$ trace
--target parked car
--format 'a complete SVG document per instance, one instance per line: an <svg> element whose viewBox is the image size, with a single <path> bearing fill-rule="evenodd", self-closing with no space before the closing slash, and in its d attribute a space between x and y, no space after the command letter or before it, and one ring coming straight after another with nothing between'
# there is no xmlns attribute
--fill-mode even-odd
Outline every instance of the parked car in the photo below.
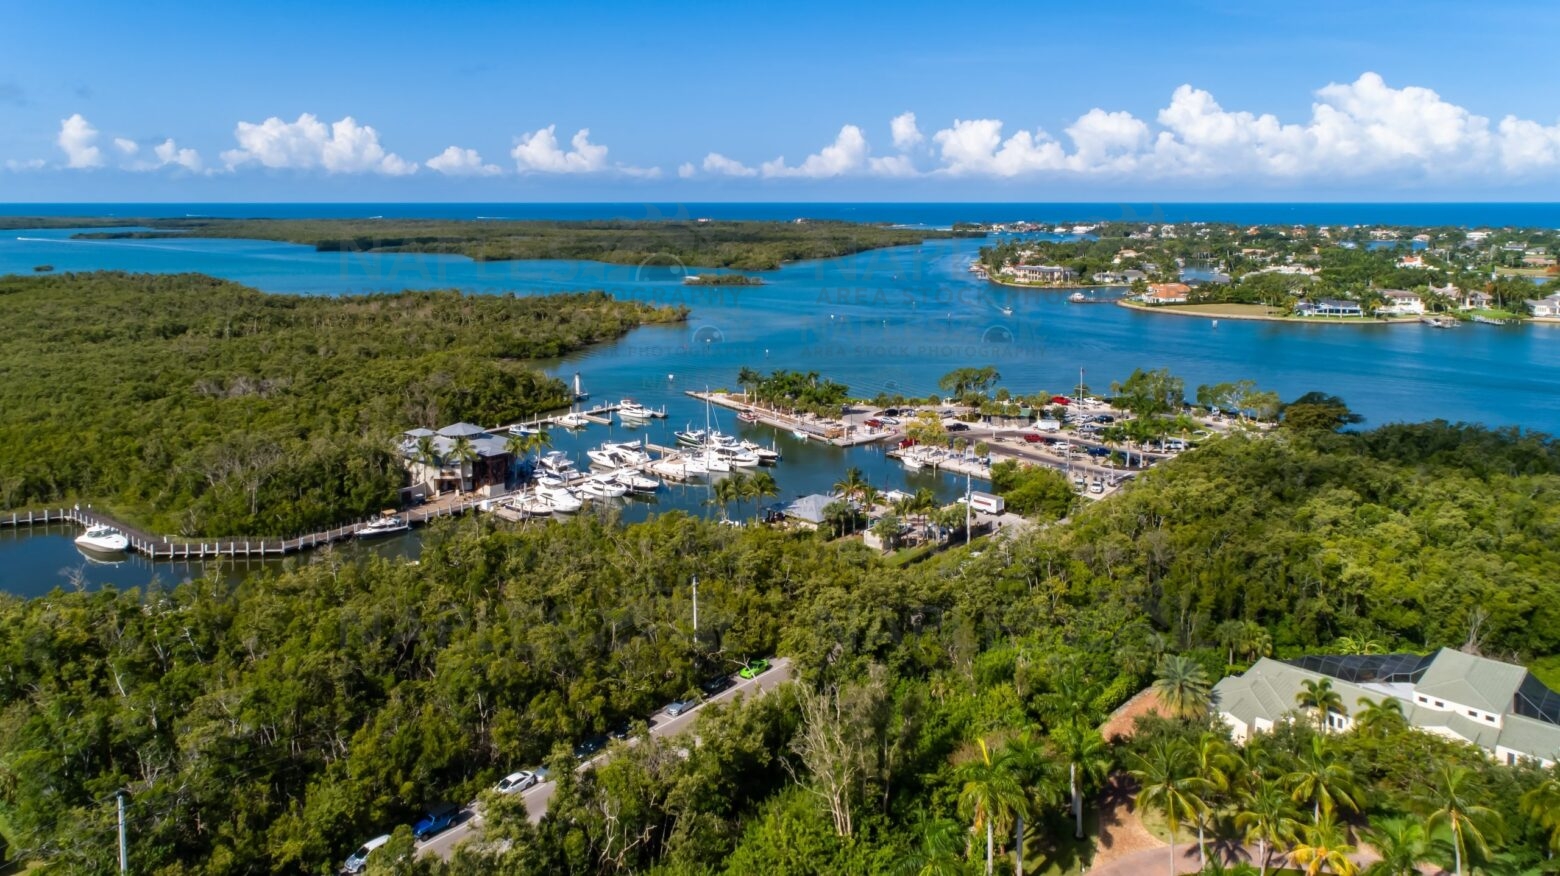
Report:
<svg viewBox="0 0 1560 876"><path fill-rule="evenodd" d="M1091 493L1100 494L1104 492L1104 484L1097 480L1091 483L1089 488Z"/></svg>
<svg viewBox="0 0 1560 876"><path fill-rule="evenodd" d="M1115 418L1111 415L1101 414L1102 415L1097 415L1092 418L1094 422L1102 424L1112 424L1115 422Z"/></svg>
<svg viewBox="0 0 1560 876"><path fill-rule="evenodd" d="M574 757L579 760L587 760L606 746L608 739L605 735L596 735L587 738L576 745L573 750Z"/></svg>
<svg viewBox="0 0 1560 876"><path fill-rule="evenodd" d="M341 869L343 873L354 874L362 872L366 867L368 856L374 851L389 842L391 838L389 834L376 837L366 842L349 856Z"/></svg>
<svg viewBox="0 0 1560 876"><path fill-rule="evenodd" d="M1071 405L1072 401L1069 397L1057 395L1052 397L1051 402L1053 404L1065 406Z"/></svg>
<svg viewBox="0 0 1560 876"><path fill-rule="evenodd" d="M898 418L891 416L884 416L879 418L882 424L892 426L901 424Z"/></svg>
<svg viewBox="0 0 1560 876"><path fill-rule="evenodd" d="M1024 433L1021 438L1026 442L1032 444L1037 444L1046 443L1046 439L1042 436L1040 434L1031 432L1032 433Z"/></svg>
<svg viewBox="0 0 1560 876"><path fill-rule="evenodd" d="M452 804L442 804L429 809L427 813L413 825L413 835L417 840L422 841L447 829L453 824L456 816L460 811L459 807Z"/></svg>
<svg viewBox="0 0 1560 876"><path fill-rule="evenodd" d="M880 419L874 418L870 418L865 421L865 425L872 428L881 428L884 424Z"/></svg>
<svg viewBox="0 0 1560 876"><path fill-rule="evenodd" d="M969 431L970 426L961 422L952 422L945 425L945 427L948 432L962 432Z"/></svg>
<svg viewBox="0 0 1560 876"><path fill-rule="evenodd" d="M1112 452L1109 448L1103 447L1090 447L1085 450L1090 456L1099 457L1106 457L1110 456Z"/></svg>
<svg viewBox="0 0 1560 876"><path fill-rule="evenodd" d="M726 675L719 675L706 680L705 682L701 683L700 688L706 696L714 696L727 689L732 686L732 680L730 676Z"/></svg>
<svg viewBox="0 0 1560 876"><path fill-rule="evenodd" d="M746 679L752 679L769 670L771 666L768 660L760 658L758 659L750 660L738 673L741 678Z"/></svg>
<svg viewBox="0 0 1560 876"><path fill-rule="evenodd" d="M677 717L693 709L698 703L693 700L679 700L671 703L664 708L665 713L672 717Z"/></svg>
<svg viewBox="0 0 1560 876"><path fill-rule="evenodd" d="M509 774L496 784L494 790L501 794L509 794L521 792L531 787L538 782L534 772L527 770L522 770Z"/></svg>

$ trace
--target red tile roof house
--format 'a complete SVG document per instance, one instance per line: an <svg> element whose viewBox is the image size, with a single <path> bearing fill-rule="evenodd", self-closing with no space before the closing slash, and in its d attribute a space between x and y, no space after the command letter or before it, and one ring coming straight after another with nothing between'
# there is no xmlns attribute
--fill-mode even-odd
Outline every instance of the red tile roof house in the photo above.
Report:
<svg viewBox="0 0 1560 876"><path fill-rule="evenodd" d="M1187 303L1190 287L1182 283L1149 284L1148 291L1140 298L1144 303L1157 305Z"/></svg>

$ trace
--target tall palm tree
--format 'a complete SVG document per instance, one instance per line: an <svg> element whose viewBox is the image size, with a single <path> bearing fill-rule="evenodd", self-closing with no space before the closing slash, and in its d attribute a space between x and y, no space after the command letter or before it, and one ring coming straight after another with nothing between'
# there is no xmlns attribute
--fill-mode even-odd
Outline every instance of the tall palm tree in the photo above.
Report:
<svg viewBox="0 0 1560 876"><path fill-rule="evenodd" d="M1023 876L1024 868L1025 819L1029 813L1055 805L1061 797L1055 774L1054 765L1047 757L1045 746L1026 731L1006 740L1000 754L1002 765L1017 778L1026 796L1026 807L1015 812L1015 869L1018 876Z"/></svg>
<svg viewBox="0 0 1560 876"><path fill-rule="evenodd" d="M1243 832L1244 841L1257 843L1260 876L1265 876L1271 849L1290 842L1299 828L1298 812L1289 796L1277 781L1262 779L1243 791L1239 808L1235 817L1235 826Z"/></svg>
<svg viewBox="0 0 1560 876"><path fill-rule="evenodd" d="M1239 644L1239 652L1249 660L1255 661L1258 657L1272 656L1272 638L1267 629L1257 622L1248 620L1244 622L1244 635Z"/></svg>
<svg viewBox="0 0 1560 876"><path fill-rule="evenodd" d="M1207 674L1196 661L1183 655L1165 655L1160 659L1152 689L1172 717L1183 719L1197 719L1207 715L1210 707L1211 686Z"/></svg>
<svg viewBox="0 0 1560 876"><path fill-rule="evenodd" d="M1075 722L1069 722L1056 729L1053 734L1058 754L1068 768L1070 807L1075 823L1075 839L1084 838L1083 807L1083 795L1086 784L1102 782L1113 764L1110 749L1098 730Z"/></svg>
<svg viewBox="0 0 1560 876"><path fill-rule="evenodd" d="M1476 777L1468 768L1442 763L1435 771L1431 785L1415 796L1415 803L1425 816L1426 829L1432 831L1444 821L1451 831L1456 875L1462 876L1465 856L1471 849L1487 856L1489 849L1486 834L1497 835L1504 828L1500 812L1477 803L1479 790L1475 785Z"/></svg>
<svg viewBox="0 0 1560 876"><path fill-rule="evenodd" d="M1383 820L1367 831L1366 837L1381 859L1364 869L1364 876L1417 876L1420 864L1429 858L1431 848L1430 837L1422 823L1406 818Z"/></svg>
<svg viewBox="0 0 1560 876"><path fill-rule="evenodd" d="M1365 696L1358 699L1355 723L1357 730L1363 734L1379 738L1404 729L1408 726L1401 702L1394 697L1386 696L1375 702Z"/></svg>
<svg viewBox="0 0 1560 876"><path fill-rule="evenodd" d="M1523 795L1520 801L1522 812L1550 831L1550 847L1552 851L1560 849L1560 775L1552 767L1544 780Z"/></svg>
<svg viewBox="0 0 1560 876"><path fill-rule="evenodd" d="M1320 820L1323 815L1331 815L1340 805L1352 811L1359 811L1358 792L1352 770L1339 761L1327 745L1324 736L1312 736L1310 748L1298 762L1295 769L1285 777L1285 782L1290 788L1292 799L1297 803L1311 802L1313 809L1313 820Z"/></svg>
<svg viewBox="0 0 1560 876"><path fill-rule="evenodd" d="M1129 772L1141 787L1134 802L1139 809L1156 808L1164 815L1169 832L1169 862L1171 875L1176 873L1175 839L1180 826L1184 821L1194 818L1206 807L1203 797L1210 788L1209 782L1195 774L1193 752L1181 741L1167 738L1154 741L1146 754L1132 753L1133 765Z"/></svg>
<svg viewBox="0 0 1560 876"><path fill-rule="evenodd" d="M744 388L744 395L749 402L753 401L752 394L752 389L763 382L763 375L750 367L744 366L739 369L736 382Z"/></svg>
<svg viewBox="0 0 1560 876"><path fill-rule="evenodd" d="M1306 680L1302 682L1302 690L1295 695L1299 707L1313 710L1316 717L1317 729L1322 732L1326 732L1328 715L1334 712L1347 716L1347 710L1343 703L1341 694L1332 687L1332 678L1323 677L1315 680Z"/></svg>
<svg viewBox="0 0 1560 876"><path fill-rule="evenodd" d="M417 459L424 467L438 469L443 465L434 436L426 435L418 438L416 453Z"/></svg>
<svg viewBox="0 0 1560 876"><path fill-rule="evenodd" d="M970 820L972 834L985 833L985 873L989 876L994 872L995 835L999 826L1004 832L1011 820L1027 806L1026 795L1012 770L999 758L995 757L984 739L978 739L978 756L959 767L956 773L962 784L957 804L961 815Z"/></svg>
<svg viewBox="0 0 1560 876"><path fill-rule="evenodd" d="M1238 764L1225 740L1214 733L1204 731L1192 746L1196 773L1209 784L1204 800L1210 804L1217 798L1227 794L1231 786L1231 772ZM1205 830L1212 809L1209 805L1196 817L1200 866L1207 866Z"/></svg>
<svg viewBox="0 0 1560 876"><path fill-rule="evenodd" d="M473 443L468 436L458 436L453 441L449 454L449 459L457 464L460 468L459 477L462 489L466 489L468 480L466 472L466 467L477 458L478 454Z"/></svg>
<svg viewBox="0 0 1560 876"><path fill-rule="evenodd" d="M1354 876L1358 868L1349 856L1356 848L1348 842L1347 829L1334 821L1332 814L1327 814L1312 825L1303 827L1303 837L1290 852L1290 856L1296 865L1304 868L1303 872L1308 876L1329 872L1338 876Z"/></svg>
<svg viewBox="0 0 1560 876"><path fill-rule="evenodd" d="M847 499L855 498L866 484L862 470L858 467L854 466L847 468L842 479L833 485L833 490Z"/></svg>
<svg viewBox="0 0 1560 876"><path fill-rule="evenodd" d="M767 499L777 497L780 491L776 480L769 472L761 471L748 476L748 489L749 495L760 503Z"/></svg>
<svg viewBox="0 0 1560 876"><path fill-rule="evenodd" d="M511 433L505 438L504 449L511 456L510 467L510 473L514 474L518 471L521 464L528 453L531 445L531 435L524 435Z"/></svg>
<svg viewBox="0 0 1560 876"><path fill-rule="evenodd" d="M738 517L742 517L742 503L750 494L750 486L749 475L742 471L734 471L726 477L721 479L721 483L727 487L729 500L735 502Z"/></svg>

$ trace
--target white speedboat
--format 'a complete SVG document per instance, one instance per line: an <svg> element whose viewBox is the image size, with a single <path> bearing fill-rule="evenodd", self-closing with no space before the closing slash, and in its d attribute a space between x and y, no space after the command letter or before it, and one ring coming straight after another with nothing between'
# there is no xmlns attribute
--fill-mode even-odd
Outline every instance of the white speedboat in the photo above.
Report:
<svg viewBox="0 0 1560 876"><path fill-rule="evenodd" d="M589 424L589 420L583 415L579 413L571 411L570 413L560 416L556 422L564 428L575 429L583 428Z"/></svg>
<svg viewBox="0 0 1560 876"><path fill-rule="evenodd" d="M712 451L707 451L702 460L703 465L708 472L719 473L731 472L732 467L731 463Z"/></svg>
<svg viewBox="0 0 1560 876"><path fill-rule="evenodd" d="M717 445L710 448L716 456L733 466L741 468L750 468L759 466L760 458L756 454L733 447L722 445Z"/></svg>
<svg viewBox="0 0 1560 876"><path fill-rule="evenodd" d="M901 458L901 463L908 469L912 471L918 471L922 469L925 464L922 458L917 455L906 453Z"/></svg>
<svg viewBox="0 0 1560 876"><path fill-rule="evenodd" d="M118 530L108 526L99 524L91 526L73 541L80 548L101 553L118 553L126 551L129 546L129 541L126 535Z"/></svg>
<svg viewBox="0 0 1560 876"><path fill-rule="evenodd" d="M809 433L799 429L794 429L791 434L800 441L807 441L811 437Z"/></svg>
<svg viewBox="0 0 1560 876"><path fill-rule="evenodd" d="M603 444L601 448L613 451L626 465L641 465L649 462L651 458L639 443L623 443L613 444Z"/></svg>
<svg viewBox="0 0 1560 876"><path fill-rule="evenodd" d="M411 526L405 517L388 513L366 523L355 532L355 537L364 538L388 535L404 532Z"/></svg>
<svg viewBox="0 0 1560 876"><path fill-rule="evenodd" d="M751 410L745 410L737 414L737 419L742 422L752 424L760 423L760 416L755 412Z"/></svg>
<svg viewBox="0 0 1560 876"><path fill-rule="evenodd" d="M738 445L742 450L752 454L757 457L760 464L765 465L774 465L779 461L780 455L777 451L771 448L767 448L750 441L743 441Z"/></svg>
<svg viewBox="0 0 1560 876"><path fill-rule="evenodd" d="M661 486L661 482L654 478L629 470L619 470L612 475L613 480L631 492L643 494L655 493Z"/></svg>
<svg viewBox="0 0 1560 876"><path fill-rule="evenodd" d="M566 487L555 487L539 485L536 492L539 499L549 505L554 513L571 513L579 511L583 506L582 502L574 492Z"/></svg>
<svg viewBox="0 0 1560 876"><path fill-rule="evenodd" d="M534 485L538 487L560 488L567 486L567 481L561 477L555 475L543 473L539 473L532 478Z"/></svg>
<svg viewBox="0 0 1560 876"><path fill-rule="evenodd" d="M628 488L617 482L609 476L594 476L584 480L579 486L580 490L590 496L597 498L619 498L627 494Z"/></svg>
<svg viewBox="0 0 1560 876"><path fill-rule="evenodd" d="M533 517L550 515L553 511L553 506L533 493L522 493L510 499L510 505L522 514Z"/></svg>
<svg viewBox="0 0 1560 876"><path fill-rule="evenodd" d="M674 433L679 444L690 447L700 447L704 446L707 433L704 429L689 429L678 431Z"/></svg>
<svg viewBox="0 0 1560 876"><path fill-rule="evenodd" d="M529 425L517 423L509 427L508 431L510 435L523 436L527 436L539 434L541 430L537 424Z"/></svg>

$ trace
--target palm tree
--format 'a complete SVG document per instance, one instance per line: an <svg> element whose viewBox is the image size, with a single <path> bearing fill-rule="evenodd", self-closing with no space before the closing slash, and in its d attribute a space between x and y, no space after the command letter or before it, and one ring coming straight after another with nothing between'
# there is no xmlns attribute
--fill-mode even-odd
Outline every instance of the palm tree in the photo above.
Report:
<svg viewBox="0 0 1560 876"><path fill-rule="evenodd" d="M1229 791L1231 784L1230 771L1238 764L1224 739L1211 732L1204 732L1192 746L1196 773L1209 784L1207 797L1221 796ZM1198 842L1200 866L1207 865L1205 834L1207 818L1212 808L1206 808L1197 816Z"/></svg>
<svg viewBox="0 0 1560 876"><path fill-rule="evenodd" d="M1337 876L1354 876L1358 868L1349 856L1356 848L1348 842L1347 830L1335 822L1329 813L1314 824L1304 827L1302 840L1291 850L1290 855L1295 864L1303 867L1306 876L1314 876L1329 871Z"/></svg>
<svg viewBox="0 0 1560 876"><path fill-rule="evenodd" d="M1084 838L1083 809L1083 791L1086 783L1102 781L1108 773L1112 762L1110 750L1099 731L1072 720L1052 733L1058 753L1068 767L1070 806L1075 822L1075 839Z"/></svg>
<svg viewBox="0 0 1560 876"><path fill-rule="evenodd" d="M1006 740L1000 755L1003 766L1015 775L1026 794L1026 807L1015 812L1015 869L1018 876L1023 876L1024 866L1025 818L1028 812L1055 805L1061 799L1052 763L1047 760L1044 746L1026 731Z"/></svg>
<svg viewBox="0 0 1560 876"><path fill-rule="evenodd" d="M855 498L860 491L866 484L862 471L859 467L852 466L847 468L842 479L834 484L833 488L835 492L847 499Z"/></svg>
<svg viewBox="0 0 1560 876"><path fill-rule="evenodd" d="M735 500L735 486L730 478L723 478L711 484L711 496L707 503L720 507L722 520L729 520L726 506Z"/></svg>
<svg viewBox="0 0 1560 876"><path fill-rule="evenodd" d="M1523 795L1520 801L1522 812L1550 831L1550 850L1560 850L1560 776L1552 769L1546 776L1544 780Z"/></svg>
<svg viewBox="0 0 1560 876"><path fill-rule="evenodd" d="M750 367L744 366L738 371L737 382L744 388L744 395L747 401L752 402L752 388L763 381L763 375Z"/></svg>
<svg viewBox="0 0 1560 876"><path fill-rule="evenodd" d="M749 475L741 471L734 471L728 476L722 479L720 484L726 487L729 500L736 504L738 517L741 518L742 503L750 494Z"/></svg>
<svg viewBox="0 0 1560 876"><path fill-rule="evenodd" d="M765 471L760 471L749 476L747 484L749 496L760 502L766 499L777 497L780 491L773 475Z"/></svg>
<svg viewBox="0 0 1560 876"><path fill-rule="evenodd" d="M1169 843L1170 873L1176 873L1175 841L1181 822L1197 817L1207 806L1202 797L1210 788L1210 783L1194 773L1194 759L1191 749L1178 740L1165 738L1154 741L1146 755L1133 753L1134 766L1129 771L1140 787L1134 803L1139 809L1154 808L1163 814L1170 832Z"/></svg>
<svg viewBox="0 0 1560 876"><path fill-rule="evenodd" d="M511 457L510 469L512 474L518 471L520 464L528 453L531 445L531 435L524 435L511 433L505 438L504 449Z"/></svg>
<svg viewBox="0 0 1560 876"><path fill-rule="evenodd" d="M1340 804L1351 811L1358 811L1358 792L1352 770L1337 759L1325 743L1325 738L1319 735L1312 737L1310 750L1299 761L1295 770L1285 776L1285 781L1290 787L1292 799L1297 803L1311 802L1313 809L1313 820L1319 820L1324 815L1331 815Z"/></svg>
<svg viewBox="0 0 1560 876"><path fill-rule="evenodd" d="M1318 731L1327 731L1327 718L1333 711L1347 716L1347 709L1343 704L1341 694L1332 688L1332 678L1323 677L1319 679L1302 681L1302 691L1296 693L1296 701L1300 707L1315 710Z"/></svg>
<svg viewBox="0 0 1560 876"><path fill-rule="evenodd" d="M453 441L449 455L449 459L461 467L459 475L462 489L467 489L468 478L466 472L466 466L477 458L478 454L470 438L466 436L458 436Z"/></svg>
<svg viewBox="0 0 1560 876"><path fill-rule="evenodd" d="M1489 850L1486 834L1498 834L1504 826L1499 811L1476 803L1480 789L1475 786L1476 777L1468 768L1442 763L1435 771L1433 785L1414 797L1416 805L1426 815L1425 828L1431 832L1441 823L1446 823L1451 831L1456 875L1462 876L1465 854L1475 848L1481 855L1487 855Z"/></svg>
<svg viewBox="0 0 1560 876"><path fill-rule="evenodd" d="M1206 673L1196 661L1183 655L1165 655L1160 659L1152 689L1172 717L1183 719L1198 719L1207 715L1210 705L1211 687Z"/></svg>
<svg viewBox="0 0 1560 876"><path fill-rule="evenodd" d="M960 827L954 822L943 819L924 822L919 829L919 842L917 848L909 852L896 866L896 872L902 876L960 876L965 870L958 856Z"/></svg>
<svg viewBox="0 0 1560 876"><path fill-rule="evenodd" d="M993 756L985 740L978 739L979 756L960 766L956 773L962 784L958 799L958 807L961 814L971 821L972 834L985 833L985 873L989 876L994 872L995 832L999 826L1005 831L1010 820L1025 810L1027 803L1026 796L1013 771L1000 759Z"/></svg>
<svg viewBox="0 0 1560 876"><path fill-rule="evenodd" d="M1249 660L1255 661L1259 657L1272 656L1272 638L1267 629L1254 621L1244 621L1244 635L1239 644L1239 652Z"/></svg>
<svg viewBox="0 0 1560 876"><path fill-rule="evenodd" d="M1419 864L1427 859L1430 853L1430 838L1422 823L1405 818L1384 820L1365 834L1381 859L1365 869L1364 876L1417 876Z"/></svg>
<svg viewBox="0 0 1560 876"><path fill-rule="evenodd" d="M1360 733L1379 738L1407 728L1407 721L1400 701L1394 697L1388 696L1376 701L1361 696L1357 701L1358 708L1355 719L1355 725Z"/></svg>
<svg viewBox="0 0 1560 876"><path fill-rule="evenodd" d="M424 435L417 440L416 458L424 467L437 469L442 466L442 461L433 435Z"/></svg>
<svg viewBox="0 0 1560 876"><path fill-rule="evenodd" d="M1262 779L1244 791L1234 825L1243 832L1245 842L1257 842L1260 876L1265 876L1271 848L1287 843L1293 839L1299 826L1298 813L1293 803L1277 781Z"/></svg>

